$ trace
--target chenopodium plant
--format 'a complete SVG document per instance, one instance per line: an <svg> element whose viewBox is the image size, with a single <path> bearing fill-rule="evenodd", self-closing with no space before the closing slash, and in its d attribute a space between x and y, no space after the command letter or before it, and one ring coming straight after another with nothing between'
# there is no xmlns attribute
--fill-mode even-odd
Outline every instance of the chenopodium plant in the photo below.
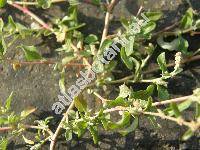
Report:
<svg viewBox="0 0 200 150"><path fill-rule="evenodd" d="M37 36L44 35L46 36L55 35L58 42L62 43L61 47L56 50L60 53L64 53L64 57L59 62L55 62L54 69L60 71L61 77L59 84L61 90L65 90L65 65L74 60L79 60L83 58L92 58L95 65L98 70L97 79L93 85L97 85L98 89L108 84L127 83L120 86L119 96L113 100L104 99L100 95L96 93L97 89L92 89L93 93L102 101L102 106L96 111L95 115L88 107L86 101L81 94L74 99L75 107L79 110L74 112L70 106L67 112L68 117L61 121L62 128L65 129L65 136L67 140L71 140L74 133L80 137L88 130L91 134L95 143L98 143L98 129L101 125L106 130L117 131L123 135L126 135L137 128L142 117L147 117L156 128L160 125L156 119L158 117L169 120L188 127L188 131L183 135L183 139L185 140L192 136L199 128L200 124L200 107L199 100L200 90L196 89L192 95L176 99L169 100L170 96L167 90L167 80L173 77L182 71L181 64L181 59L187 56L194 56L199 52L198 50L194 53L188 52L188 42L181 36L188 32L192 34L195 30L199 29L199 21L190 7L179 23L179 29L172 32L162 32L158 34L152 34L156 26L156 21L162 17L162 13L158 12L149 12L145 13L149 21L136 32L131 32L133 25L139 21L144 22L142 18L134 16L129 20L121 18L124 29L120 29L114 38L108 38L100 42L97 36L92 34L84 36L78 29L85 25L78 22L77 15L77 6L70 6L67 15L61 19L56 20L52 28L40 20L40 22L45 29L33 23L31 25L31 29L15 22L10 16L6 25L0 18L0 56L2 62L7 61L5 55L9 46L18 38L24 38L29 35L33 35ZM162 73L161 77L150 79L144 79L144 73L150 58L155 52L156 46L149 42L157 37L157 43L162 48L171 51L177 51L175 58L175 63L173 72L168 70L164 52L157 56L157 62ZM48 126L50 118L45 120L36 122L37 124L38 133L35 138L37 142L27 139L23 136L26 143L32 145L31 149L39 149L45 142L50 140L53 144L54 139L51 141L52 136L57 135L58 132L52 133ZM126 41L124 44L118 43L120 50L120 58L113 59L109 64L104 65L98 61L98 57L102 57L105 49L111 46L113 42L119 41L121 37ZM49 62L40 56L36 47L22 45L19 47L23 50L26 61L32 61L39 60L47 64ZM120 63L123 63L132 74L124 78L116 80L112 73ZM192 106L196 106L196 111L192 120L186 122L182 112ZM137 82L139 83L143 82L150 84L145 90L136 91L125 85ZM44 8L48 8L52 5L50 1L37 1L36 5ZM114 122L110 116L113 111L117 111L121 117L120 121ZM163 40L168 36L175 36L176 38L170 43ZM152 96L157 91L160 102L154 102ZM20 62L14 61L14 70L20 66ZM1 146L4 148L7 142L3 139ZM7 1L0 1L1 6L5 5ZM5 39L12 37L11 43ZM12 5L12 1L7 3ZM164 105L163 108L158 106ZM87 64L87 59L84 59Z"/></svg>
<svg viewBox="0 0 200 150"><path fill-rule="evenodd" d="M178 36L178 40L176 40L176 50L178 50L175 56L174 71L168 71L165 55L165 51L157 56L157 62L162 73L160 78L144 79L143 71L147 65L149 60L154 52L155 48L152 43L144 44L144 41L148 41L153 37L152 32L156 27L155 21L159 19L162 15L160 12L149 12L145 14L151 20L145 26L141 27L141 31L135 34L130 34L130 27L133 22L136 22L136 17L134 17L129 20L122 19L122 23L125 28L125 32L119 31L118 37L114 38L113 40L107 39L105 40L96 55L102 55L103 49L107 48L116 40L123 36L130 40L132 36L131 40L127 41L125 45L121 45L121 49L120 54L121 60L129 70L133 71L133 75L117 80L114 79L111 73L112 71L120 61L113 60L108 65L98 64L99 73L97 77L96 84L98 86L125 82L126 83L132 83L141 82L149 83L149 86L144 90L136 91L124 84L120 86L120 92L118 97L114 100L110 100L103 98L95 92L93 92L102 102L102 106L93 114L91 110L87 107L86 99L85 101L80 94L75 100L75 107L79 110L75 112L72 110L69 111L69 117L67 122L63 122L63 127L66 131L65 136L67 140L71 140L73 133L78 135L80 138L88 129L91 134L95 143L98 143L98 129L101 125L106 130L117 131L123 135L127 135L129 133L134 131L139 125L139 119L145 117L156 127L160 127L157 117L175 122L179 125L189 127L181 139L185 140L189 139L192 135L199 130L200 124L200 100L199 102L200 89L195 89L193 95L169 100L170 96L167 89L167 80L180 73L183 69L181 68L182 58L187 55L195 55L198 51L193 54L187 51L188 45L186 40L181 37L182 32ZM193 119L186 121L185 116L181 113L191 107L196 107ZM114 122L110 116L113 111L117 111L121 117L120 121ZM154 102L152 95L157 91L160 102ZM96 42L96 38L91 35L90 38ZM181 22L185 21L183 18ZM186 14L190 11L190 8Z"/></svg>

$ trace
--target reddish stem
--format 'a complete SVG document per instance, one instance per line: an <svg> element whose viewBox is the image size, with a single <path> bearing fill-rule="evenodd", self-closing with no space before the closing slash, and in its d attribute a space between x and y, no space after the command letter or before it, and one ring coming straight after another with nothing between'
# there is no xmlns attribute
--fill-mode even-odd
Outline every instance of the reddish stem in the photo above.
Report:
<svg viewBox="0 0 200 150"><path fill-rule="evenodd" d="M20 10L24 13L30 16L36 20L40 25L43 25L41 26L48 30L52 31L54 30L50 27L49 26L48 24L47 24L39 18L28 9L28 8L20 6L20 5L14 3L10 3L10 5Z"/></svg>
<svg viewBox="0 0 200 150"><path fill-rule="evenodd" d="M4 132L8 131L12 129L12 127L2 127L1 129L0 127L0 132Z"/></svg>
<svg viewBox="0 0 200 150"><path fill-rule="evenodd" d="M45 64L50 65L51 64L55 64L58 62L48 61L25 61L17 62L19 61L7 60L11 62L9 63L15 64L16 63L22 65L30 65L41 64ZM74 63L70 63L65 65L63 65L67 67L68 66L81 66L79 67L84 66L88 66L86 64Z"/></svg>

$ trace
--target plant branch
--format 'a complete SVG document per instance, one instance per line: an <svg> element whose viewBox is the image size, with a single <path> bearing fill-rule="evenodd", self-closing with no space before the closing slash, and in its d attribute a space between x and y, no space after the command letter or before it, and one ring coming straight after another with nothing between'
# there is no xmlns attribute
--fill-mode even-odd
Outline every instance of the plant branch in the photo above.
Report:
<svg viewBox="0 0 200 150"><path fill-rule="evenodd" d="M139 111L139 113L141 113L145 115L150 115L162 118L162 119L166 119L177 123L177 124L186 126L190 128L191 130L196 131L200 126L200 122L193 122L195 121L188 122L182 119L181 117L177 118L169 116L167 116L163 113L161 111L157 113L158 112L151 112ZM173 103L177 103L188 100L192 95L188 96L186 96L178 98L168 100L160 102L156 102L151 105L153 106L157 106L167 104ZM103 113L108 113L116 111L128 111L129 109L129 107L118 106L116 107L104 110Z"/></svg>
<svg viewBox="0 0 200 150"><path fill-rule="evenodd" d="M13 60L7 59L8 62L12 64L19 64L19 66L25 65L29 65L44 64L49 65L58 63L60 62L50 61L52 60L38 61L23 61ZM65 67L74 66L78 66L82 67L87 66L87 64L73 63L69 63L64 65Z"/></svg>
<svg viewBox="0 0 200 150"><path fill-rule="evenodd" d="M173 24L169 26L164 28L164 29L153 34L152 37L154 37L154 38L163 33L167 31L172 29L178 25L179 25L180 21L176 22Z"/></svg>
<svg viewBox="0 0 200 150"><path fill-rule="evenodd" d="M19 1L9 1L11 0L7 1L7 3L12 4L25 5L37 5L39 3L37 2L33 2Z"/></svg>
<svg viewBox="0 0 200 150"><path fill-rule="evenodd" d="M33 2L19 1L11 1L9 0L8 3L12 4L25 5L29 5L33 6L38 5L38 2ZM55 3L66 2L70 0L52 0L51 3ZM83 2L87 3L92 4L91 0L83 0Z"/></svg>
<svg viewBox="0 0 200 150"><path fill-rule="evenodd" d="M135 75L134 74L121 79L107 82L106 84L114 84L123 83L127 81L132 79L132 77L133 79ZM197 56L193 56L182 61L181 64L184 64L195 61L200 60L200 55L195 55ZM156 67L150 70L144 71L143 74L147 74L155 72L159 70L161 68L158 67ZM176 66L175 65L175 63L170 63L165 66L170 67Z"/></svg>
<svg viewBox="0 0 200 150"><path fill-rule="evenodd" d="M167 116L162 113L148 112L141 112L142 114L154 116L159 117L163 119L166 119L177 123L177 124L186 126L190 128L194 131L198 129L199 128L199 124L192 121L193 122L188 122L186 121L181 118L176 118L169 116Z"/></svg>
<svg viewBox="0 0 200 150"><path fill-rule="evenodd" d="M31 17L36 21L44 28L54 33L53 27L52 29L50 26L37 16L25 7L23 7L15 3L11 2L9 2L10 5L20 10L25 14L29 15ZM75 51L74 52L78 53L79 50L78 49L73 43L70 44L71 48ZM46 61L47 62L42 61L40 62L35 62L35 64L54 64L54 63ZM85 65L79 64L66 64L66 66L83 66ZM29 62L24 62L24 64L29 64ZM54 1L55 3L55 0ZM32 63L33 65L33 62Z"/></svg>
<svg viewBox="0 0 200 150"><path fill-rule="evenodd" d="M101 42L100 46L101 46L103 42L106 38L108 34L108 32L110 21L110 17L115 5L117 4L118 0L112 0L108 6L105 18L105 20L103 32L101 40Z"/></svg>
<svg viewBox="0 0 200 150"><path fill-rule="evenodd" d="M198 32L192 31L191 34L192 36L196 35L200 35L200 32Z"/></svg>
<svg viewBox="0 0 200 150"><path fill-rule="evenodd" d="M28 129L33 129L42 130L45 128L42 127L30 125L22 125L22 127ZM5 132L10 130L14 130L16 128L14 127L0 127L0 132ZM50 135L51 135L51 134L50 133Z"/></svg>
<svg viewBox="0 0 200 150"><path fill-rule="evenodd" d="M5 132L9 130L12 130L14 128L10 127L1 127L0 130L0 132Z"/></svg>
<svg viewBox="0 0 200 150"><path fill-rule="evenodd" d="M103 104L107 102L107 101L111 101L106 99L105 99L97 93L95 92L94 91L94 95L99 98L102 102Z"/></svg>
<svg viewBox="0 0 200 150"><path fill-rule="evenodd" d="M103 113L107 113L117 111L124 111L128 109L125 107L120 106L116 106L116 107L104 110Z"/></svg>
<svg viewBox="0 0 200 150"><path fill-rule="evenodd" d="M192 95L188 95L190 96L185 96L177 98L172 99L159 102L156 102L152 103L152 106L157 106L173 103L177 103L185 101L189 99ZM117 106L117 107L109 109L107 109L103 112L106 113L116 111L128 110L129 107L127 107ZM104 98L101 98L107 101L110 101Z"/></svg>
<svg viewBox="0 0 200 150"><path fill-rule="evenodd" d="M50 150L54 150L55 148L56 140L59 134L61 129L62 129L63 123L66 121L68 121L68 117L69 111L73 109L74 107L74 100L70 105L63 117L56 130L52 137L51 136Z"/></svg>
<svg viewBox="0 0 200 150"><path fill-rule="evenodd" d="M20 5L13 3L7 3L10 5L20 10L24 13L30 16L35 20L41 25L42 25L42 27L53 32L53 29L41 19L29 10L28 9L28 8L20 6Z"/></svg>
<svg viewBox="0 0 200 150"><path fill-rule="evenodd" d="M188 95L190 96L185 96L178 98L176 98L168 100L157 102L153 103L152 106L158 106L172 103L177 103L185 101L189 99L192 95Z"/></svg>

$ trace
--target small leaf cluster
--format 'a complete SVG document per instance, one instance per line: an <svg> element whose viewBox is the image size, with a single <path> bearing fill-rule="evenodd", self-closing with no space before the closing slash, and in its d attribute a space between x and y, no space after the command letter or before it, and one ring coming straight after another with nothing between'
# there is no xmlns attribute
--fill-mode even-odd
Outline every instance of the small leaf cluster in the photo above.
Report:
<svg viewBox="0 0 200 150"><path fill-rule="evenodd" d="M9 137L13 136L14 135L16 136L20 134L23 130L23 120L27 118L27 116L28 116L35 111L35 108L29 108L23 111L19 114L17 114L11 110L11 104L13 97L13 93L11 93L9 97L6 100L4 105L0 105L0 128L1 126L9 128L9 130L13 130L9 134L4 137L4 136L1 137L0 144L0 148L4 150L6 149L6 146L8 142Z"/></svg>

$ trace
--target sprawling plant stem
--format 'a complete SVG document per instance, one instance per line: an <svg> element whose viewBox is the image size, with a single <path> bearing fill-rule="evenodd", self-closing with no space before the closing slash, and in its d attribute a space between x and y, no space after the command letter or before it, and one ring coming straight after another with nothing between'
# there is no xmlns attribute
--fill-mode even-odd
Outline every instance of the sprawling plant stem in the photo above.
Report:
<svg viewBox="0 0 200 150"><path fill-rule="evenodd" d="M134 78L135 75L132 75L125 77L121 79L112 81L106 82L106 84L117 84L126 82ZM200 55L195 55L197 56L193 56L183 60L181 63L182 64L184 64L195 61L200 60ZM147 74L156 72L157 71L161 68L158 67L154 67L156 68L152 68L151 70L144 71L143 74ZM170 63L165 66L170 67L176 66L175 65L175 63Z"/></svg>
<svg viewBox="0 0 200 150"><path fill-rule="evenodd" d="M70 111L71 110L74 108L74 100L70 105L66 112L65 114L64 112L64 115L55 132L51 138L50 149L50 150L54 150L57 138L63 126L64 121L65 122L68 122L68 114Z"/></svg>

